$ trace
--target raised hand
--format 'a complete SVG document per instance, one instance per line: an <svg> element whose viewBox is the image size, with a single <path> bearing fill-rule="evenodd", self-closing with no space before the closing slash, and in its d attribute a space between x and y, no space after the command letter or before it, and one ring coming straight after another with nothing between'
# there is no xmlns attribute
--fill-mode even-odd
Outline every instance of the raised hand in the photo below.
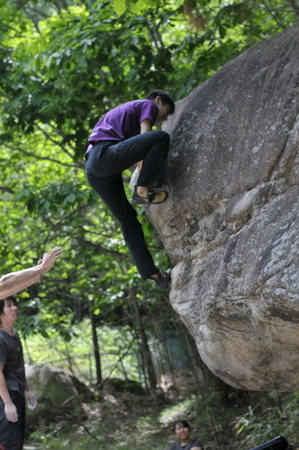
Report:
<svg viewBox="0 0 299 450"><path fill-rule="evenodd" d="M45 253L42 259L38 261L38 265L42 267L43 272L46 272L50 270L53 266L55 262L61 255L63 251L64 250L60 247L54 247L49 253Z"/></svg>

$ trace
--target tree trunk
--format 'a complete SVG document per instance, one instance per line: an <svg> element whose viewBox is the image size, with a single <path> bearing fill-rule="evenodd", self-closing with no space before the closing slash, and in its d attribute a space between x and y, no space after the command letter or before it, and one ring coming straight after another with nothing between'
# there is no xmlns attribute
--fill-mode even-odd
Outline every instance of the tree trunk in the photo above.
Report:
<svg viewBox="0 0 299 450"><path fill-rule="evenodd" d="M169 350L168 350L165 338L164 330L165 329L161 328L160 333L160 337L162 346L162 350L163 358L165 362L166 371L165 375L169 376L169 380L170 384L174 386L176 389L176 383L172 365L171 362L169 354ZM166 389L168 390L168 386L167 377L165 380L166 385Z"/></svg>
<svg viewBox="0 0 299 450"><path fill-rule="evenodd" d="M93 347L96 366L97 385L100 390L102 387L102 383L103 379L102 378L101 363L100 350L99 352L98 339L97 335L95 317L93 313L93 302L89 300L89 314L91 322L92 332Z"/></svg>
<svg viewBox="0 0 299 450"><path fill-rule="evenodd" d="M141 339L141 345L144 363L147 372L150 388L153 392L156 388L157 384L157 380L152 360L150 351L147 340L146 333L144 328L137 301L133 303L133 307L138 327L140 339Z"/></svg>

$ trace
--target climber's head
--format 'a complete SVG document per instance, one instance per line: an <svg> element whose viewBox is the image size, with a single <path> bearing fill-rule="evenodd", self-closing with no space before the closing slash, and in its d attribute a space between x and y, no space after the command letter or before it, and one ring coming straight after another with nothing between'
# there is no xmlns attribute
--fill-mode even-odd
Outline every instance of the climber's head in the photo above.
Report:
<svg viewBox="0 0 299 450"><path fill-rule="evenodd" d="M158 106L159 112L156 122L157 123L167 120L168 116L173 114L175 110L175 104L173 100L166 92L160 90L156 90L151 92L146 96L147 101L148 100L152 100Z"/></svg>

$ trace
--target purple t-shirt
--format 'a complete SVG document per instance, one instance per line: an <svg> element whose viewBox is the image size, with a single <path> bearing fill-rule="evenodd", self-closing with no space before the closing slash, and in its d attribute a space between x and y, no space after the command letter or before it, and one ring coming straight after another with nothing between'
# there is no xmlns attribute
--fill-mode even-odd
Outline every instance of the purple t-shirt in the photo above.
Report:
<svg viewBox="0 0 299 450"><path fill-rule="evenodd" d="M108 140L123 141L139 134L140 134L140 124L145 119L150 119L153 126L158 116L159 111L157 105L151 100L134 100L136 101L131 101L114 108L105 114L98 122L94 128L88 140L89 143ZM92 148L89 144L87 152Z"/></svg>

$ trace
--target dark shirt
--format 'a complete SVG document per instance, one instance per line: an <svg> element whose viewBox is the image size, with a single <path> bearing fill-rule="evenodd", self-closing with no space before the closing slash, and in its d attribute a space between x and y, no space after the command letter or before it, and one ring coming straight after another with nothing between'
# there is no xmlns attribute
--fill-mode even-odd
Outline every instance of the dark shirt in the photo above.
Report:
<svg viewBox="0 0 299 450"><path fill-rule="evenodd" d="M24 363L23 351L21 342L17 333L17 331L14 337L0 328L0 364L4 365L3 373L5 378L8 390L18 391L22 396L24 396L26 381Z"/></svg>
<svg viewBox="0 0 299 450"><path fill-rule="evenodd" d="M180 442L176 442L171 445L169 450L191 450L192 447L199 447L202 449L203 449L203 445L199 437L194 439L190 439L190 440L186 445L182 445Z"/></svg>

